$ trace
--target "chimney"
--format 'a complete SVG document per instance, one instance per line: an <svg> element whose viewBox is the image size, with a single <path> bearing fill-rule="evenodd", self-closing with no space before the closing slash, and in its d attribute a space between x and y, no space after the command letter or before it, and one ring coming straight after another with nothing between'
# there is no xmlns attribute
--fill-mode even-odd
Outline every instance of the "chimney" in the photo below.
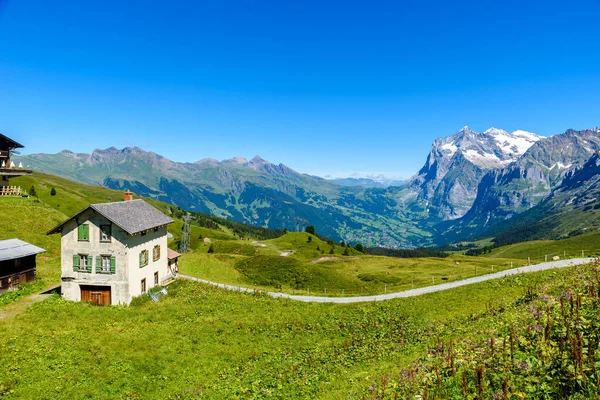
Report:
<svg viewBox="0 0 600 400"><path fill-rule="evenodd" d="M133 200L133 193L131 191L127 190L124 193L124 201L128 201Z"/></svg>

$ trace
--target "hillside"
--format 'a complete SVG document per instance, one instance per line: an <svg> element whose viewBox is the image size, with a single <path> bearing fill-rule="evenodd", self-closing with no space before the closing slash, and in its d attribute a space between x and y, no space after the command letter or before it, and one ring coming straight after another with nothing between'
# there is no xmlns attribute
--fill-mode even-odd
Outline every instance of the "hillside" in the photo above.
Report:
<svg viewBox="0 0 600 400"><path fill-rule="evenodd" d="M529 375L548 386L548 393L590 393L590 383L578 384L566 363L558 381L538 359L543 349L538 331L521 329L537 322L529 315L550 299L552 318L558 318L560 295L567 290L583 294L595 277L592 268L581 267L576 275L571 269L516 276L408 299L352 305L307 304L255 294L242 294L185 281L176 281L158 303L145 296L136 299L130 307L99 307L62 300L58 295L30 307L19 316L0 320L0 392L2 396L15 399L88 397L157 398L329 398L374 396L389 398L439 391L446 393L525 393L536 399L540 392L521 374L526 361ZM268 241L240 240L223 228L213 229L192 225L192 251L180 259L183 272L226 281L240 281L255 287L283 287L302 293L308 283L316 293L322 285L335 295L408 287L412 284L428 285L432 275L437 283L462 271L466 275L489 272L492 265L500 269L505 254L494 254L495 258L454 256L441 259L408 259L368 256L308 234L293 232ZM83 203L106 201L122 194L117 191L73 183L47 175L36 174L20 180L21 185L34 184L40 199L0 198L0 206L10 218L1 223L0 230L9 236L17 236L50 250L39 258L39 276L47 286L58 281L58 236L44 236L45 231L66 217L58 209L79 209ZM471 348L493 336L505 355L510 350L511 363L501 356L502 373L493 366L485 371L490 378L483 386L477 384L475 367L486 362L485 356ZM590 296L583 295L582 310L590 327L596 325L597 313L590 313ZM439 380L414 365L426 365L429 371L434 361L440 370ZM170 225L174 246L181 232L182 220ZM545 342L553 357L564 357L554 341ZM442 354L456 354L454 368L447 368ZM591 234L569 244L598 243ZM559 338L559 324L552 324L549 333ZM467 375L466 386L452 377ZM521 251L513 250L514 261L523 256ZM154 203L170 212L171 205ZM582 341L592 337L584 330ZM512 340L515 346L499 345ZM49 195L53 186L57 195ZM101 330L102 335L88 334ZM210 238L210 244L199 238Z"/></svg>
<svg viewBox="0 0 600 400"><path fill-rule="evenodd" d="M564 374L560 386L542 373L544 364L531 362L538 353L530 346L531 334L522 328L534 322L527 315L529 306L537 307L544 296L560 294L573 275L572 269L549 273L520 276L415 298L348 306L299 303L257 295L236 293L189 282L177 282L159 302L143 301L128 307L94 307L88 304L63 301L57 296L33 306L19 318L0 321L0 361L5 367L0 372L0 391L11 398L120 398L217 398L264 397L293 399L312 398L335 399L348 396L360 398L378 393L392 399L394 394L422 393L426 385L432 394L436 389L435 377L415 380L407 378L403 371L414 371L416 363L427 365L437 360L427 351L454 340L457 371L468 371L467 391L473 395L478 391L472 365L481 364L479 353L468 347L495 336L500 355L509 351L502 343L508 340L508 321L514 321L519 338L514 347L514 361L527 361L532 367L531 376L541 377L555 390L575 380L570 374ZM536 386L527 385L518 368L508 366L509 393L525 392L536 399ZM502 378L486 381L485 394L502 391ZM445 368L440 369L445 387L452 382L451 373ZM585 314L592 324L598 314ZM570 390L581 393L587 386L583 385ZM496 376L496 370L491 368L486 374ZM544 293L530 291L544 286ZM583 283L570 288L577 292ZM463 362L459 352L469 358ZM553 299L553 314L558 301ZM555 323L551 334L560 326ZM103 335L89 334L99 330Z"/></svg>

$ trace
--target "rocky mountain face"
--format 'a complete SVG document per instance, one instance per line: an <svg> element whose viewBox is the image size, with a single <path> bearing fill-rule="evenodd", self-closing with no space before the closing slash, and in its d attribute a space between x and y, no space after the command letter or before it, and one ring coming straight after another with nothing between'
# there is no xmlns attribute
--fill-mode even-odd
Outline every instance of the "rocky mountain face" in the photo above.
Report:
<svg viewBox="0 0 600 400"><path fill-rule="evenodd" d="M465 127L453 135L435 140L425 165L409 183L417 201L425 203L433 215L445 220L460 218L469 211L477 195L479 182L488 171L505 167L518 159L535 143L543 137L523 131L517 131L510 133L500 129L492 128L482 133L473 132L469 127Z"/></svg>
<svg viewBox="0 0 600 400"><path fill-rule="evenodd" d="M415 247L454 241L498 227L509 229L519 222L533 227L537 221L544 220L546 224L556 223L560 208L569 209L581 203L567 203L572 199L585 199L596 190L595 171L591 163L600 148L600 131L596 129L577 131L572 130L547 138L523 131L508 132L493 128L479 134L466 127L451 136L438 139L434 142L424 167L404 185L383 187L367 182L345 182L344 186L322 178L299 173L282 164L273 164L257 156L250 160L238 157L221 161L205 159L192 163L179 163L137 148L95 150L92 154L76 154L67 150L54 155L38 154L21 157L19 161L37 170L88 184L102 185L119 190L129 189L140 195L155 198L192 211L207 213L255 225L294 230L306 224L315 225L319 232L334 239L374 246L401 247Z"/></svg>
<svg viewBox="0 0 600 400"><path fill-rule="evenodd" d="M480 233L500 222L511 218L535 206L550 196L568 174L585 164L600 148L600 131L595 128L581 131L568 130L564 133L537 141L516 161L503 168L488 171L481 179L477 191L477 196L472 206L462 218L452 223L446 222L439 225L438 230L444 233L444 237L464 237Z"/></svg>

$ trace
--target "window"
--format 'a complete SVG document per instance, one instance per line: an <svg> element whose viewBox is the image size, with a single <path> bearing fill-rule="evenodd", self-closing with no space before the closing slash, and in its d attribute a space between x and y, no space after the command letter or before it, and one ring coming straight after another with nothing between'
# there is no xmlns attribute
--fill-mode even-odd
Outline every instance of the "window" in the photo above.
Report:
<svg viewBox="0 0 600 400"><path fill-rule="evenodd" d="M89 225L87 224L82 224L78 225L78 241L89 241Z"/></svg>
<svg viewBox="0 0 600 400"><path fill-rule="evenodd" d="M145 278L141 280L141 292L142 294L146 293L146 280Z"/></svg>
<svg viewBox="0 0 600 400"><path fill-rule="evenodd" d="M160 245L155 245L153 249L153 261L156 261L160 259Z"/></svg>
<svg viewBox="0 0 600 400"><path fill-rule="evenodd" d="M139 255L139 267L141 268L147 265L148 265L148 250L143 250Z"/></svg>
<svg viewBox="0 0 600 400"><path fill-rule="evenodd" d="M158 271L154 273L154 284L156 287L159 283L159 276Z"/></svg>
<svg viewBox="0 0 600 400"><path fill-rule="evenodd" d="M96 256L96 273L107 273L114 274L116 271L116 259L114 256L106 255Z"/></svg>
<svg viewBox="0 0 600 400"><path fill-rule="evenodd" d="M73 269L74 271L83 272L91 272L92 270L92 257L88 255L82 254L75 254L73 257Z"/></svg>
<svg viewBox="0 0 600 400"><path fill-rule="evenodd" d="M111 240L111 226L109 225L101 225L100 228L100 241L103 242L110 242Z"/></svg>

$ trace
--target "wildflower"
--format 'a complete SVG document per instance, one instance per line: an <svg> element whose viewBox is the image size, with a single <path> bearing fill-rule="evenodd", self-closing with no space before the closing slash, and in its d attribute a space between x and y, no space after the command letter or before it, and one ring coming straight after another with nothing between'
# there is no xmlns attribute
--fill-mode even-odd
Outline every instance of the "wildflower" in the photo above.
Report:
<svg viewBox="0 0 600 400"><path fill-rule="evenodd" d="M503 399L505 398L503 393L502 392L498 392L493 395L493 399Z"/></svg>
<svg viewBox="0 0 600 400"><path fill-rule="evenodd" d="M536 332L541 332L543 330L543 326L535 324L531 324L530 327L530 329Z"/></svg>
<svg viewBox="0 0 600 400"><path fill-rule="evenodd" d="M568 290L562 293L561 296L562 299L569 300L569 301L573 299L574 295L574 294L569 288Z"/></svg>
<svg viewBox="0 0 600 400"><path fill-rule="evenodd" d="M551 299L551 297L547 295L544 295L541 297L542 299L545 303L549 303Z"/></svg>
<svg viewBox="0 0 600 400"><path fill-rule="evenodd" d="M531 370L531 366L526 362L522 361L518 362L517 362L515 366L519 369L523 370L524 371L529 371Z"/></svg>

